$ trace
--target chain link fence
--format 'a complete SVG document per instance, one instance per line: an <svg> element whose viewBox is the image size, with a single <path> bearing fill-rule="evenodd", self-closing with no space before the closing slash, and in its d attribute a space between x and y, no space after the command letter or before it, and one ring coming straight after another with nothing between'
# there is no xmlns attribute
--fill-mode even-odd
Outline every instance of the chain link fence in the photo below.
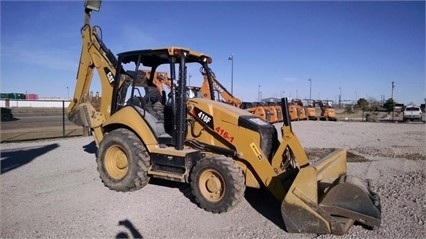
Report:
<svg viewBox="0 0 426 239"><path fill-rule="evenodd" d="M19 101L9 101L7 106L3 101L1 105L2 112L1 131L1 143L23 141L30 140L49 139L90 135L89 131L81 126L78 126L74 124L67 119L65 110L69 103L69 101L61 100L52 100L44 101L40 100L36 101L28 101L23 100Z"/></svg>

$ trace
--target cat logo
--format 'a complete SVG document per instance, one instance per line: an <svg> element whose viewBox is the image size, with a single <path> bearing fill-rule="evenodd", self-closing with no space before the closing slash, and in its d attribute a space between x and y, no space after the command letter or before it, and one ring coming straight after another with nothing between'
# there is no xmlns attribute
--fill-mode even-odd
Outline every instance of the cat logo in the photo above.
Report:
<svg viewBox="0 0 426 239"><path fill-rule="evenodd" d="M112 84L114 81L114 76L113 74L108 68L104 67L104 70L110 84Z"/></svg>
<svg viewBox="0 0 426 239"><path fill-rule="evenodd" d="M213 86L218 92L223 93L224 91L224 90L217 82L213 82Z"/></svg>

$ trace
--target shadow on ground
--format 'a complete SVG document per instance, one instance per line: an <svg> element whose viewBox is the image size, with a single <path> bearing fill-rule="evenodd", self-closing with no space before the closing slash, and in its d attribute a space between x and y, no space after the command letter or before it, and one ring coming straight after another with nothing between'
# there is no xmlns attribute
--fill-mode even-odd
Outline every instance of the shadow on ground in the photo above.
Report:
<svg viewBox="0 0 426 239"><path fill-rule="evenodd" d="M196 202L193 195L192 194L192 190L189 183L184 183L172 181L161 179L155 178L151 178L149 182L149 184L166 187L171 188L175 188L179 189L180 192L193 203L196 204Z"/></svg>
<svg viewBox="0 0 426 239"><path fill-rule="evenodd" d="M44 146L35 148L24 148L9 150L2 150L1 155L1 174L11 171L31 162L36 158L60 146L55 143Z"/></svg>
<svg viewBox="0 0 426 239"><path fill-rule="evenodd" d="M117 232L116 239L127 238L143 238L142 235L136 227L127 219L124 220L120 221L119 221L118 225L120 226L124 226L126 230L118 233ZM127 232L125 231L129 231L131 233L131 237Z"/></svg>
<svg viewBox="0 0 426 239"><path fill-rule="evenodd" d="M263 188L259 189L251 188L246 189L245 197L249 204L258 212L281 229L286 230L285 225L283 219L281 215L281 204L267 189Z"/></svg>
<svg viewBox="0 0 426 239"><path fill-rule="evenodd" d="M83 146L83 150L88 153L91 154L95 154L97 153L97 149L95 141L93 141L88 144Z"/></svg>
<svg viewBox="0 0 426 239"><path fill-rule="evenodd" d="M278 202L272 194L264 188L260 189L246 188L245 197L249 204L257 211L270 221L277 225L279 227L285 230L285 226L281 214L281 202ZM191 190L190 184L177 182L154 178L151 178L149 182L150 184L172 188L178 188L180 192L192 202L192 203L197 204Z"/></svg>

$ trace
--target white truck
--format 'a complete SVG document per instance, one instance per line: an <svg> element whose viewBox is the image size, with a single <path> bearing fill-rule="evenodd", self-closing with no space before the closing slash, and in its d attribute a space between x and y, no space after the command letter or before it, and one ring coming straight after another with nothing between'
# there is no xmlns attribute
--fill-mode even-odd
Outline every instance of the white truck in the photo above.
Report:
<svg viewBox="0 0 426 239"><path fill-rule="evenodd" d="M422 121L422 112L419 106L410 105L406 107L403 112L403 120L404 122L411 121Z"/></svg>

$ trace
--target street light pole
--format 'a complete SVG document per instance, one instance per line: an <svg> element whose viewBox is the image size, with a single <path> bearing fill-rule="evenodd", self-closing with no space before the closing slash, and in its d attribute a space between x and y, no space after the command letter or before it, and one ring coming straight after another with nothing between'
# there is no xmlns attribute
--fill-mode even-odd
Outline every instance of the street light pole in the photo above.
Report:
<svg viewBox="0 0 426 239"><path fill-rule="evenodd" d="M258 102L262 101L261 100L261 85L258 85Z"/></svg>
<svg viewBox="0 0 426 239"><path fill-rule="evenodd" d="M394 91L395 83L396 82L392 81L392 90L391 95L392 101L394 96Z"/></svg>
<svg viewBox="0 0 426 239"><path fill-rule="evenodd" d="M233 96L233 58L234 60L233 55L231 52L231 54L228 58L228 60L231 60L231 93Z"/></svg>
<svg viewBox="0 0 426 239"><path fill-rule="evenodd" d="M68 99L70 99L69 94L69 87L67 85L66 89L67 87L67 91Z"/></svg>
<svg viewBox="0 0 426 239"><path fill-rule="evenodd" d="M311 100L312 86L312 80L310 77L308 80L310 83L310 87L309 100L309 104L311 104L312 98Z"/></svg>
<svg viewBox="0 0 426 239"><path fill-rule="evenodd" d="M394 99L394 91L395 83L396 82L392 81L392 88L391 97L393 104L395 102ZM392 120L394 120L394 108L393 106L392 113Z"/></svg>
<svg viewBox="0 0 426 239"><path fill-rule="evenodd" d="M191 86L190 80L192 76L190 73L188 77L189 78L188 82L188 86Z"/></svg>
<svg viewBox="0 0 426 239"><path fill-rule="evenodd" d="M341 105L341 101L342 93L342 89L343 88L339 87L339 92L340 90L339 95L339 108Z"/></svg>

